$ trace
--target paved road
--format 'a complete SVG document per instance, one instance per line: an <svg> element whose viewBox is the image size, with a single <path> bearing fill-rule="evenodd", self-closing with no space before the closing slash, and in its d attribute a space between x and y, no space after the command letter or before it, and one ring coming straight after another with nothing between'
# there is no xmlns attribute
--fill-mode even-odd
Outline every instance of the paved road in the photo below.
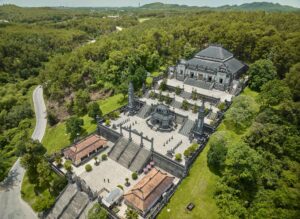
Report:
<svg viewBox="0 0 300 219"><path fill-rule="evenodd" d="M33 219L37 218L36 214L33 211L30 206L21 199L20 188L21 190L21 184L25 171L20 164L19 158L12 168L7 177L4 181L0 183L0 219ZM34 131L31 138L41 141L44 135L47 123L46 114L46 109L43 97L43 91L41 86L38 86L33 93L33 99L36 116L36 126Z"/></svg>

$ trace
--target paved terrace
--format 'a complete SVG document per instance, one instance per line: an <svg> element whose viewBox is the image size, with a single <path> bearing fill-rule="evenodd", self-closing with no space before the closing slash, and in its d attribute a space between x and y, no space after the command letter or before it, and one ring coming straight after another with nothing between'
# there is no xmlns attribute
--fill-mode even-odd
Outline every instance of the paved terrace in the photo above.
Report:
<svg viewBox="0 0 300 219"><path fill-rule="evenodd" d="M226 92L221 91L214 89L210 90L197 87L186 84L185 84L181 81L174 79L168 79L167 81L167 85L171 85L170 86L183 88L184 85L184 90L187 92L192 93L193 90L196 90L197 93L205 95L216 98L220 98L223 103L225 100L230 101L233 96L233 95L230 94ZM160 84L162 81L161 79L158 83Z"/></svg>
<svg viewBox="0 0 300 219"><path fill-rule="evenodd" d="M168 94L170 98L175 98L175 101L182 103L184 101L182 100L187 100L190 104L200 106L202 105L202 100L198 99L199 100L193 100L192 98L186 99L188 98L184 98L175 94L175 92L162 91L162 95L164 96L168 96ZM208 102L205 102L205 107L209 109L212 109L213 112L216 113L220 110L219 109ZM158 90L152 90L148 92L154 91L156 94L160 94L160 91ZM182 111L184 111L183 109Z"/></svg>
<svg viewBox="0 0 300 219"><path fill-rule="evenodd" d="M183 153L185 149L191 145L191 143L187 137L178 133L181 127L179 124L175 131L167 132L163 132L152 130L147 124L145 119L140 118L137 116L128 116L124 114L121 114L120 118L112 123L116 125L123 123L123 127L128 127L131 125L132 129L139 132L143 132L143 135L151 139L153 136L154 140L154 150L161 154L166 155L167 151L173 148L182 140L182 144L175 150L175 154L178 153ZM132 138L135 143L140 144L141 138L137 135L132 133ZM150 150L152 144L144 139L143 143L145 147ZM129 133L123 129L123 135L129 139ZM119 126L116 131L120 132ZM170 139L169 143L165 143ZM184 164L184 158L182 162ZM148 105L150 103L147 101Z"/></svg>
<svg viewBox="0 0 300 219"><path fill-rule="evenodd" d="M189 119L195 121L197 120L198 114L197 113L193 113L192 110L185 111L185 110L178 108L170 107L170 109L176 113L184 116L188 116ZM162 103L157 100L159 99L142 98L139 99L143 101L144 101L149 105L153 104L154 105ZM204 120L206 124L210 124L211 122L211 120L206 117L205 118ZM210 104L208 103L207 103L204 105L208 108L210 108ZM176 133L176 135L181 135L178 133ZM182 125L179 125L179 130L181 126ZM212 107L213 111L215 110ZM123 117L123 114L120 116ZM150 127L149 129L151 130ZM200 106L199 104L198 106ZM125 120L124 118L123 120ZM145 121L144 122L145 124Z"/></svg>

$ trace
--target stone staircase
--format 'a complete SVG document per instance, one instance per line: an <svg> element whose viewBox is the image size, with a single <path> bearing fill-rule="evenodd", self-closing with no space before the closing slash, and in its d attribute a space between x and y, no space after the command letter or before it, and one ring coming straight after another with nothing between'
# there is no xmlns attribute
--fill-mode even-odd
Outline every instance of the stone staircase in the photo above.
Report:
<svg viewBox="0 0 300 219"><path fill-rule="evenodd" d="M185 123L183 125L179 132L181 134L187 136L189 136L190 133L192 128L193 128L194 124L194 121L187 119Z"/></svg>
<svg viewBox="0 0 300 219"><path fill-rule="evenodd" d="M54 206L51 210L46 218L49 219L57 219L62 213L69 203L72 198L76 195L77 191L76 185L74 184L69 184L63 193L56 202Z"/></svg>
<svg viewBox="0 0 300 219"><path fill-rule="evenodd" d="M144 148L140 148L140 149L136 155L131 162L130 166L129 164L129 169L132 171L137 171L137 172L141 170L145 164L149 159L151 155L151 152L143 147Z"/></svg>
<svg viewBox="0 0 300 219"><path fill-rule="evenodd" d="M137 115L138 117L142 118L146 118L149 111L150 111L151 107L150 105L144 104L144 106L142 107Z"/></svg>
<svg viewBox="0 0 300 219"><path fill-rule="evenodd" d="M64 190L63 194L59 197L54 206L46 217L48 219L57 219L61 218L65 219L74 218L79 218L80 215L87 205L88 205L89 201L88 195L86 193L78 191L77 188L76 184L68 184L67 188Z"/></svg>
<svg viewBox="0 0 300 219"><path fill-rule="evenodd" d="M175 100L173 100L171 104L171 106L177 108L177 109L181 109L182 103Z"/></svg>
<svg viewBox="0 0 300 219"><path fill-rule="evenodd" d="M112 149L109 153L109 157L114 160L117 161L119 157L128 144L129 142L130 141L126 138L122 137L122 139L121 137L115 145L114 145Z"/></svg>
<svg viewBox="0 0 300 219"><path fill-rule="evenodd" d="M191 78L187 78L184 82L186 84L197 87L205 89L212 89L214 84L212 83L199 80L196 80Z"/></svg>
<svg viewBox="0 0 300 219"><path fill-rule="evenodd" d="M150 151L146 149L141 147L138 144L123 137L117 143L109 154L109 157L117 162L123 166L131 170L132 171L140 171L143 166L149 158L151 153L150 152Z"/></svg>
<svg viewBox="0 0 300 219"><path fill-rule="evenodd" d="M192 95L191 93L184 91L182 91L180 95L182 98L187 99L191 99Z"/></svg>
<svg viewBox="0 0 300 219"><path fill-rule="evenodd" d="M72 200L63 213L60 218L62 219L79 218L80 215L87 205L88 205L89 201L88 195L86 193L78 191Z"/></svg>
<svg viewBox="0 0 300 219"><path fill-rule="evenodd" d="M139 150L140 148L140 146L135 143L132 141L131 141L126 148L126 149L121 156L118 161L120 164L127 168L128 168L130 163L134 158L134 157Z"/></svg>

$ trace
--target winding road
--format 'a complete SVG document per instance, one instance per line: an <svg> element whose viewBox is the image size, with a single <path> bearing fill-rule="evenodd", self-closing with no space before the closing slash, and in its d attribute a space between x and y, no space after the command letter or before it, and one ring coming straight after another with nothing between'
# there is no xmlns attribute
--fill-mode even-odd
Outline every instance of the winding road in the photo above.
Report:
<svg viewBox="0 0 300 219"><path fill-rule="evenodd" d="M22 180L26 171L21 167L20 163L20 159L18 159L10 171L7 177L4 181L0 183L0 219L33 219L37 218L37 216L28 204L23 201L20 194ZM32 139L41 141L44 135L46 128L47 122L46 115L46 108L43 97L43 90L41 85L37 86L33 93L33 100L36 117L36 124L35 129L32 135Z"/></svg>

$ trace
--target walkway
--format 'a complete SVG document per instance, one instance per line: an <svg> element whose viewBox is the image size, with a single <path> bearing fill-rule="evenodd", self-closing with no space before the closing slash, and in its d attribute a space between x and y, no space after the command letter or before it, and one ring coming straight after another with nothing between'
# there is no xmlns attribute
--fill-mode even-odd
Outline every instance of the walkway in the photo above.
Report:
<svg viewBox="0 0 300 219"><path fill-rule="evenodd" d="M21 199L21 192L20 194L22 180L26 171L21 167L20 163L20 159L18 159L10 171L7 177L4 181L0 183L0 219L34 219L38 217L33 211L30 206ZM43 97L43 91L42 86L38 86L33 93L33 97L34 107L36 115L36 126L34 131L32 135L32 139L41 141L44 135L47 123L46 115L46 108Z"/></svg>

